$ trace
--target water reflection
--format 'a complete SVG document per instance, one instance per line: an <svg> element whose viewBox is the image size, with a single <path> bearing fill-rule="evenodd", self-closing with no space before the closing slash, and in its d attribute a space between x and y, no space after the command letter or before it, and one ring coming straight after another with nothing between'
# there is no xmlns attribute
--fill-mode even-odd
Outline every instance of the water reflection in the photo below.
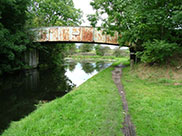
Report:
<svg viewBox="0 0 182 136"><path fill-rule="evenodd" d="M103 69L107 67L109 65L103 61L98 61L100 62L96 62L96 67L95 68L98 72Z"/></svg>
<svg viewBox="0 0 182 136"><path fill-rule="evenodd" d="M71 90L74 86L74 85L65 75L66 70L63 67L52 70L38 70L36 69L29 71L21 73L17 73L13 75L6 76L5 78L0 80L0 106L1 104L0 113L0 129L1 131L7 127L11 121L16 121L27 115L31 112L36 108L35 104L37 104L41 102L46 102L54 99L57 97L63 96L63 95Z"/></svg>
<svg viewBox="0 0 182 136"><path fill-rule="evenodd" d="M52 100L56 98L56 97L60 97L72 90L75 85L77 86L81 84L88 79L97 73L102 69L107 67L111 64L107 63L101 62L94 63L96 62L89 63L91 62L67 62L65 66L54 69L48 70L38 70L36 69L28 71L12 74L14 75L7 75L3 77L5 78L0 78L0 106L1 104L0 111L0 133L8 126L11 121L17 121L32 112L36 107L35 105L39 103L44 103Z"/></svg>
<svg viewBox="0 0 182 136"><path fill-rule="evenodd" d="M94 72L95 68L94 64L93 63L85 62L86 63L81 63L82 69L85 73L90 74L93 72Z"/></svg>
<svg viewBox="0 0 182 136"><path fill-rule="evenodd" d="M69 71L74 71L75 67L76 69L77 62L72 61L70 62L69 62L68 66L67 64Z"/></svg>
<svg viewBox="0 0 182 136"><path fill-rule="evenodd" d="M96 74L103 69L111 65L111 63L107 63L102 61L103 62L91 62L83 61L81 62L77 62L75 66L75 69L71 69L71 71L69 67L66 73L65 73L67 77L69 77L70 80L77 86L78 86ZM66 65L68 65L72 64L72 62L70 62Z"/></svg>

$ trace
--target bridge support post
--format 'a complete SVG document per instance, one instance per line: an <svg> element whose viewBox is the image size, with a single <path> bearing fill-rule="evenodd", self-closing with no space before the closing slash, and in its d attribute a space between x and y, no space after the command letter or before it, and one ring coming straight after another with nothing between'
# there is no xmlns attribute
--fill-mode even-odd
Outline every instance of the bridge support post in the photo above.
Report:
<svg viewBox="0 0 182 136"><path fill-rule="evenodd" d="M39 53L36 49L32 49L27 51L26 50L24 57L25 64L29 66L31 68L37 68L37 67L39 63Z"/></svg>
<svg viewBox="0 0 182 136"><path fill-rule="evenodd" d="M130 66L132 70L134 67L135 62L136 64L136 58L137 60L136 55L136 49L135 51L134 47L131 47L129 48L130 52Z"/></svg>

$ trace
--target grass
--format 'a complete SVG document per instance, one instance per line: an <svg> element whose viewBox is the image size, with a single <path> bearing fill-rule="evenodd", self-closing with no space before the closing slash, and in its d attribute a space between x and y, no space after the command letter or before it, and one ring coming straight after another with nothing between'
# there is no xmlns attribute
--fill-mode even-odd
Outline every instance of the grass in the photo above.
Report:
<svg viewBox="0 0 182 136"><path fill-rule="evenodd" d="M150 70L145 69L145 71L142 67L138 67L134 70L130 72L130 68L123 68L123 74L122 81L125 90L129 108L129 112L131 116L133 122L136 128L137 135L140 136L182 136L182 86L178 85L170 84L171 80L164 78L160 78L159 76L150 78L144 78L140 72L148 73L144 72L147 71L150 76L151 72L154 72L150 66ZM165 74L165 70L163 70L164 76ZM143 74L146 77L151 77L145 75Z"/></svg>
<svg viewBox="0 0 182 136"><path fill-rule="evenodd" d="M111 70L112 72L113 68L109 67L90 79L80 86L74 90L63 97L42 105L42 106L39 105L37 110L21 120L17 122L12 122L10 126L1 136L91 136L89 135L96 136L123 136L121 131L123 119L122 112L122 105L120 96L116 87L112 79Z"/></svg>
<svg viewBox="0 0 182 136"><path fill-rule="evenodd" d="M159 66L157 65L151 66L144 64L138 64L140 65L136 65L135 68L134 73L136 73L138 77L140 77L142 79L148 79L153 80L157 82L159 82L159 80L164 81L164 80L170 83L174 83L172 84L178 83L182 83L182 68L179 68L179 69L176 67L168 65L163 65Z"/></svg>
<svg viewBox="0 0 182 136"><path fill-rule="evenodd" d="M130 62L128 58L126 57L122 57L124 58L117 58L115 62L112 63L112 66L117 66L121 64L126 66L130 64Z"/></svg>
<svg viewBox="0 0 182 136"><path fill-rule="evenodd" d="M122 134L121 129L124 116L123 114L121 99L112 78L111 72L114 68L109 67L87 81L86 82L63 97L42 105L38 105L38 109L18 122L12 122L10 126L1 136L92 136L121 136ZM133 71L129 67L123 68L122 85L123 83L129 108L131 119L136 128L137 136L182 136L182 83L179 77L181 76L180 71L175 69L160 67L150 67L143 65L137 65ZM112 65L115 66L121 63L126 65L130 64L125 57L122 59L116 59L117 61Z"/></svg>

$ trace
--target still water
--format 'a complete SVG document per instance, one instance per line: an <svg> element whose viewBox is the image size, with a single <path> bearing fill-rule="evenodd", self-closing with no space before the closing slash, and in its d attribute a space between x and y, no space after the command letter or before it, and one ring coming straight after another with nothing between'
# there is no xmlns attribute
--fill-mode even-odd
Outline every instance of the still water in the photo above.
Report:
<svg viewBox="0 0 182 136"><path fill-rule="evenodd" d="M111 65L111 63L99 62L79 62L67 61L64 66L55 69L47 70L49 69L40 70L36 69L7 75L0 79L0 134L8 127L11 121L17 121L30 113L36 109L36 105L50 101L56 98L64 95L73 89L73 87L78 86L97 73L103 69Z"/></svg>

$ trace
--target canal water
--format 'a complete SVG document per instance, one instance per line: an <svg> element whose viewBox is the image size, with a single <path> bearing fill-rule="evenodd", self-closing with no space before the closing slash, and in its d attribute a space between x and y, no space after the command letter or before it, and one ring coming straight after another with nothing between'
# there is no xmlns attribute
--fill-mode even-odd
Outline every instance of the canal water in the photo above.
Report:
<svg viewBox="0 0 182 136"><path fill-rule="evenodd" d="M0 135L9 125L11 121L17 121L26 116L30 113L35 110L38 105L48 102L56 98L64 95L70 91L75 87L78 86L97 73L102 70L111 65L111 63L101 62L81 62L67 61L64 66L54 69L47 69L41 70L35 69L4 76L3 78L0 78Z"/></svg>

